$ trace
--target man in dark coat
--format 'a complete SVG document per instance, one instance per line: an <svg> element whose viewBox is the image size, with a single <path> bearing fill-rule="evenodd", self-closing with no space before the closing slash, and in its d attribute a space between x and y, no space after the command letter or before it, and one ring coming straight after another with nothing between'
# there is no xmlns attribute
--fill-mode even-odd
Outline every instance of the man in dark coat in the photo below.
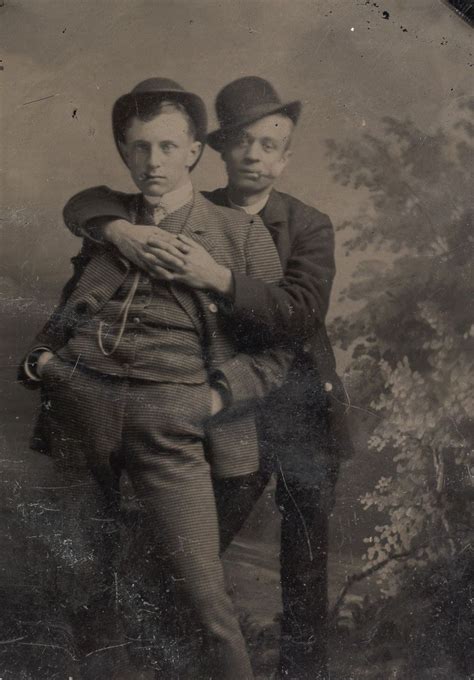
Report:
<svg viewBox="0 0 474 680"><path fill-rule="evenodd" d="M269 82L257 77L244 77L227 85L217 96L216 107L220 128L208 136L208 144L219 152L227 167L228 186L205 194L213 203L260 216L273 238L285 273L280 285L268 285L236 270L225 274L203 262L200 248L185 237L171 238L157 230L138 236L127 223L126 196L102 187L88 190L72 198L65 209L65 222L74 233L111 240L126 257L159 278L211 291L221 296L220 312L242 348L284 343L296 354L286 384L268 399L260 415L259 436L261 463L259 472L236 480L215 480L215 492L221 519L221 541L224 548L241 526L274 471L277 477L276 503L282 514L281 551L280 555L283 608L279 672L281 677L296 680L323 679L327 677L327 580L328 514L332 511L340 460L353 454L345 417L347 402L344 388L336 373L334 355L324 326L335 269L333 228L328 216L273 187L291 156L291 138L302 108L299 102L283 103Z"/></svg>
<svg viewBox="0 0 474 680"><path fill-rule="evenodd" d="M49 323L36 338L24 362L21 377L29 386L41 385L43 407L41 433L60 477L56 500L60 527L51 539L53 553L58 548L58 583L63 608L68 612L80 654L82 680L117 677L110 654L124 645L114 624L114 566L112 558L119 543L116 525L122 472L126 471L144 510L167 569L193 621L195 634L205 647L191 668L191 677L218 680L251 680L253 675L239 624L226 588L219 552L219 532L211 475L220 478L244 477L259 470L259 453L254 404L283 384L292 357L289 351L257 348L241 353L219 312L219 298L209 290L195 290L151 277L104 243L85 241L81 268ZM200 158L206 131L206 111L201 99L167 78L145 80L115 102L112 120L116 145L140 192L126 200L126 215L136 231L160 228L163 233L199 246L202 264L207 261L226 281L230 270L276 284L282 273L277 251L261 220L212 203L193 190L189 174ZM160 677L183 677L182 669L174 667ZM177 609L176 616L184 616L184 610Z"/></svg>

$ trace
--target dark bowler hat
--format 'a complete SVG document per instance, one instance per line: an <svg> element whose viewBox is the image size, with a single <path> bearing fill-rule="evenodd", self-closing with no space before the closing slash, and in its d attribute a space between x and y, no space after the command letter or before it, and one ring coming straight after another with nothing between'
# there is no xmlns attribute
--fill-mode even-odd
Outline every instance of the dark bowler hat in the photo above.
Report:
<svg viewBox="0 0 474 680"><path fill-rule="evenodd" d="M301 112L301 101L295 101L283 103L274 88L268 81L256 76L248 76L233 81L222 89L217 96L215 106L220 128L210 133L207 138L208 144L217 151L221 151L224 140L227 136L242 127L258 120L268 115L279 113L286 115L296 124Z"/></svg>
<svg viewBox="0 0 474 680"><path fill-rule="evenodd" d="M196 130L196 139L204 145L206 141L207 127L207 112L203 100L197 95L187 91L175 81L166 78L154 77L140 82L128 93L120 97L114 104L112 114L112 124L114 137L119 153L124 160L118 141L122 136L125 124L135 111L140 110L140 106L154 100L158 101L165 100L173 101L182 105L194 123Z"/></svg>

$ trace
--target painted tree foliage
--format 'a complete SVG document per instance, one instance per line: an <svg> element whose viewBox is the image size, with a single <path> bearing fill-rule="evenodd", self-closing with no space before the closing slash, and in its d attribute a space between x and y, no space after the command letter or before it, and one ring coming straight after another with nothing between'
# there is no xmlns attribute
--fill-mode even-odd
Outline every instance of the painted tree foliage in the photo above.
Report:
<svg viewBox="0 0 474 680"><path fill-rule="evenodd" d="M340 345L351 353L350 375L352 396L358 405L375 413L368 442L369 452L386 456L391 468L361 500L364 508L378 508L383 519L367 540L367 570L379 565L378 575L384 596L395 595L410 579L441 560L454 560L468 550L468 500L472 491L469 462L473 431L473 303L473 184L474 100L461 103L452 125L426 136L409 120L384 119L382 136L368 134L347 143L330 142L328 149L335 177L340 183L366 192L368 201L358 216L339 227L346 236L346 252L363 252L368 256L361 262L343 295L355 303L352 315L334 320L333 333Z"/></svg>

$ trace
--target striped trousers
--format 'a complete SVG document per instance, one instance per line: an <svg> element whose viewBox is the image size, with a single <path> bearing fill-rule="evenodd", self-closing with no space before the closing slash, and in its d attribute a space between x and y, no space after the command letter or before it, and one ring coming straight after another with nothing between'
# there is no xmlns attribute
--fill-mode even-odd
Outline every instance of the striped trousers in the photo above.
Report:
<svg viewBox="0 0 474 680"><path fill-rule="evenodd" d="M201 672L196 658L193 677L217 680L250 680L253 676L243 637L229 597L226 592L222 563L219 556L219 532L209 464L205 460L203 443L205 422L210 415L211 395L209 385L163 384L110 377L76 370L55 356L46 365L43 376L44 401L47 412L47 433L50 449L60 476L55 500L61 523L52 547L56 554L58 594L70 617L77 643L83 658L82 677L93 680L99 677L94 665L99 650L120 649L120 628L114 615L114 574L120 539L115 520L119 511L121 472L126 471L145 513L160 555L160 570L164 560L181 602L176 612L190 615L200 647ZM102 677L108 676L102 657Z"/></svg>

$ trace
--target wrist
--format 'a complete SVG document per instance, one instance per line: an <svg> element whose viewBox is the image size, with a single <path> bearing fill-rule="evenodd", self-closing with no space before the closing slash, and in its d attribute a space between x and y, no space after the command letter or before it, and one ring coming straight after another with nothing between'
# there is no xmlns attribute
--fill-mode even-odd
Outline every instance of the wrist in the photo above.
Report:
<svg viewBox="0 0 474 680"><path fill-rule="evenodd" d="M106 222L103 224L102 229L103 238L118 247L118 245L123 236L126 234L131 226L131 224L125 220L119 219L115 219Z"/></svg>
<svg viewBox="0 0 474 680"><path fill-rule="evenodd" d="M223 296L231 296L233 293L233 278L232 271L226 267L219 265L213 283L212 281L211 290L216 293Z"/></svg>

